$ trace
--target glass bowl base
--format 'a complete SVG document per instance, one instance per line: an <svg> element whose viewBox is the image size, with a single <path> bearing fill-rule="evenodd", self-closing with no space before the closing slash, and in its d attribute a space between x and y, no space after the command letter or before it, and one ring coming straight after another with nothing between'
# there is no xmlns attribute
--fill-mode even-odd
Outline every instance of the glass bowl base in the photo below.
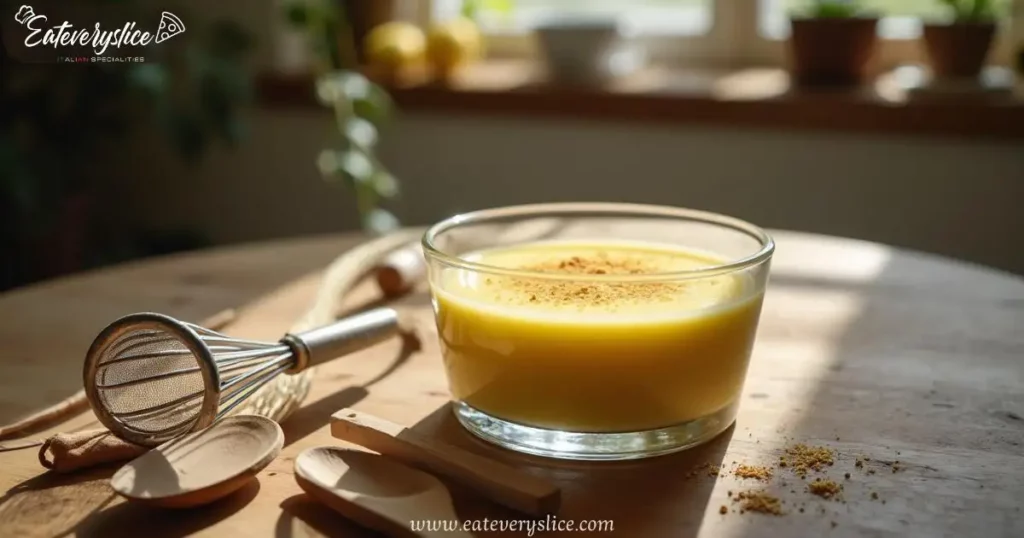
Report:
<svg viewBox="0 0 1024 538"><path fill-rule="evenodd" d="M510 450L533 455L558 459L600 461L625 460L647 458L685 450L707 442L726 430L735 420L738 405L737 401L709 415L676 425L647 431L612 433L589 433L562 431L528 426L501 419L483 412L461 401L455 401L452 406L459 422L474 435L486 441Z"/></svg>

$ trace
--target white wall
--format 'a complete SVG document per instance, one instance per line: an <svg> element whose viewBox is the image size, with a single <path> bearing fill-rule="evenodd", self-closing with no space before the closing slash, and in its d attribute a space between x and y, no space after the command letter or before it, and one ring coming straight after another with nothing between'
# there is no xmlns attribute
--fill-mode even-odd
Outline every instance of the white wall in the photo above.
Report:
<svg viewBox="0 0 1024 538"><path fill-rule="evenodd" d="M382 156L403 183L405 196L398 213L409 223L426 223L458 211L533 201L612 200L670 204L730 213L762 225L862 238L953 256L1024 273L1024 146L1019 142L1002 143L707 128L703 127L608 124L562 120L451 117L408 113L386 133ZM194 223L223 243L351 229L357 222L345 186L324 184L313 164L329 127L328 118L313 109L256 112L250 140L238 150L221 152L194 172L173 166L147 167L145 183L128 184L129 196L145 194L133 214L147 223L168 225ZM143 151L141 162L167 162Z"/></svg>

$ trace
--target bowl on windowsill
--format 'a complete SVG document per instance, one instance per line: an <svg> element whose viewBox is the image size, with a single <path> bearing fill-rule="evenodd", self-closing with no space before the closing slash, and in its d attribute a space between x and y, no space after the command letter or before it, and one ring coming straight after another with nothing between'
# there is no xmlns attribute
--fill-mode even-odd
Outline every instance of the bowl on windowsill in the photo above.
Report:
<svg viewBox="0 0 1024 538"><path fill-rule="evenodd" d="M598 86L634 72L643 66L645 55L628 30L616 19L584 19L575 17L547 21L536 26L535 32L545 65L548 83L558 85L587 86Z"/></svg>

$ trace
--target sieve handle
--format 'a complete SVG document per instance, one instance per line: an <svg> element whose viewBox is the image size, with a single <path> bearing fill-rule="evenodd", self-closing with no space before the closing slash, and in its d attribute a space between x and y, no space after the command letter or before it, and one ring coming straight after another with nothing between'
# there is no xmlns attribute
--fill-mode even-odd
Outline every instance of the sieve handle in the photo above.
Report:
<svg viewBox="0 0 1024 538"><path fill-rule="evenodd" d="M347 317L333 324L296 334L287 334L281 341L293 348L296 354L296 365L285 372L291 374L300 372L311 366L315 366L331 360L375 345L399 333L400 329L398 312L390 308L379 308Z"/></svg>

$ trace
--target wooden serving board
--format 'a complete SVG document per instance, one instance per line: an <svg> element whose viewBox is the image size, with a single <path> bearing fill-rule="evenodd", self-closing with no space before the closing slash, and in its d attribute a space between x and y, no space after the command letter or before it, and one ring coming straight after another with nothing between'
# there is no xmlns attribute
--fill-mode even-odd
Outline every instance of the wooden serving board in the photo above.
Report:
<svg viewBox="0 0 1024 538"><path fill-rule="evenodd" d="M1024 536L1024 280L1006 274L872 244L781 231L753 360L735 426L707 445L681 454L625 463L570 463L522 456L486 445L465 433L451 415L428 296L422 289L395 304L415 317L423 349L395 340L320 368L307 404L282 424L286 438L284 452L249 487L220 503L190 511L169 511L127 504L113 494L106 481L118 466L67 476L43 474L34 449L0 452L0 537L67 536L372 536L304 495L292 476L293 459L307 447L343 444L329 435L330 413L346 407L362 410L554 481L563 488L563 508L547 525L585 524L585 520L611 520L614 531L591 534L628 537L727 536ZM307 308L319 284L316 271L356 240L348 235L241 247L162 259L86 275L0 296L0 419L5 420L55 402L78 388L82 353L97 330L116 316L138 310L156 310L193 320L250 301L228 333L263 339L277 338ZM835 449L837 460L820 475L843 485L842 500L825 500L806 492L807 482L783 467L767 482L733 477L734 462L773 466L786 446L798 442ZM466 520L518 521L526 518L454 486L457 511ZM764 489L781 499L784 516L742 512L729 496L748 489ZM349 303L354 309L378 300L369 283L356 290ZM61 425L60 431L97 426L89 412ZM522 522L517 531L477 532L478 536L527 536ZM535 532L534 536L585 535L578 532ZM713 477L709 464L723 466ZM858 468L857 458L871 458Z"/></svg>

